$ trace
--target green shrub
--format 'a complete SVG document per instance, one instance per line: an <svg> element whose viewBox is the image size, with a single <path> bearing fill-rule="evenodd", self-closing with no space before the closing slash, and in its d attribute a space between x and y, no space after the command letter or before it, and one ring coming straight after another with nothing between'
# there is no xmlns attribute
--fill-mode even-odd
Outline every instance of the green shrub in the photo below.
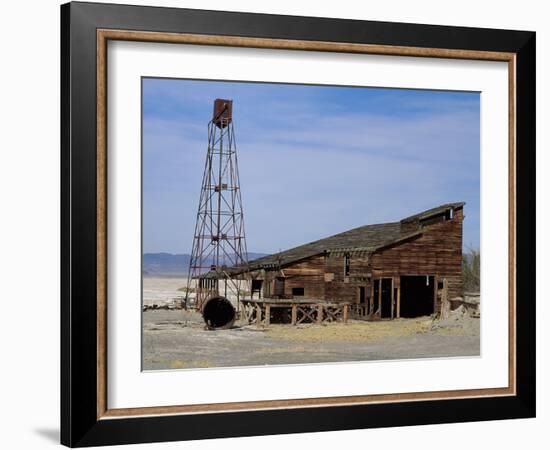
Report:
<svg viewBox="0 0 550 450"><path fill-rule="evenodd" d="M480 292L480 250L469 248L463 252L462 261L463 285L463 292Z"/></svg>

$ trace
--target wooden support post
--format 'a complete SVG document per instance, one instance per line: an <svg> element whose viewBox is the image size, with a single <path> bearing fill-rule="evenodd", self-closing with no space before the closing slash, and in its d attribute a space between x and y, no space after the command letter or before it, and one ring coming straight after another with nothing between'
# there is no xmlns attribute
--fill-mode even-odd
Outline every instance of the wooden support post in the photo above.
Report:
<svg viewBox="0 0 550 450"><path fill-rule="evenodd" d="M261 306L258 304L256 304L256 322L258 327L262 326L261 325L262 319L262 315Z"/></svg>
<svg viewBox="0 0 550 450"><path fill-rule="evenodd" d="M344 304L343 307L343 322L346 323L347 323L348 319L348 310L349 306L348 304Z"/></svg>
<svg viewBox="0 0 550 450"><path fill-rule="evenodd" d="M397 310L396 317L399 318L400 318L400 308L401 298L400 291L400 287L398 287L397 290Z"/></svg>
<svg viewBox="0 0 550 450"><path fill-rule="evenodd" d="M373 279L371 282L370 290L369 307L369 317L372 317L373 313L374 305L374 285L375 283Z"/></svg>
<svg viewBox="0 0 550 450"><path fill-rule="evenodd" d="M292 325L296 325L297 319L297 305L295 304L292 305L291 316L291 323Z"/></svg>
<svg viewBox="0 0 550 450"><path fill-rule="evenodd" d="M433 308L433 312L436 313L437 313L438 298L438 289L439 279L437 275L434 275L434 293Z"/></svg>
<svg viewBox="0 0 550 450"><path fill-rule="evenodd" d="M444 277L443 282L442 298L441 303L441 313L440 315L441 319L445 319L449 317L450 313L450 303L448 299L448 280Z"/></svg>
<svg viewBox="0 0 550 450"><path fill-rule="evenodd" d="M323 306L322 304L318 304L317 307L317 323L320 324L322 323L323 319Z"/></svg>

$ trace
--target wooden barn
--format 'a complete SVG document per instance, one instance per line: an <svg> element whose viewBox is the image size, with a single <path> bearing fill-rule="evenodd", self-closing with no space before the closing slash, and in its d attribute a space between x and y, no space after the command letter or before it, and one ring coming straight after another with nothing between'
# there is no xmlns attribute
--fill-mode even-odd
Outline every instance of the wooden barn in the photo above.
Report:
<svg viewBox="0 0 550 450"><path fill-rule="evenodd" d="M445 299L460 295L462 279L462 244L463 202L446 204L424 211L396 222L368 225L357 228L249 262L252 299L256 298L263 304L268 301L303 304L311 303L346 304L345 313L350 315L374 319L389 319L403 317L416 317L440 312L442 303Z"/></svg>

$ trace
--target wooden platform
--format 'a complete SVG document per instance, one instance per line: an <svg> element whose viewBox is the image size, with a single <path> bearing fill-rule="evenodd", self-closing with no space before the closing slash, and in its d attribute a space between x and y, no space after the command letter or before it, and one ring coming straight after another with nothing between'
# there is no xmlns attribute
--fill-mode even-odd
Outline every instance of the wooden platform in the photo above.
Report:
<svg viewBox="0 0 550 450"><path fill-rule="evenodd" d="M302 299L304 300L290 299L264 298L263 299L241 300L243 314L245 319L251 324L255 323L259 326L269 326L273 315L277 313L277 308L280 312L289 314L289 321L280 323L289 323L293 325L297 325L303 323L319 323L340 321L344 323L348 321L350 303L346 302L327 302L318 300Z"/></svg>

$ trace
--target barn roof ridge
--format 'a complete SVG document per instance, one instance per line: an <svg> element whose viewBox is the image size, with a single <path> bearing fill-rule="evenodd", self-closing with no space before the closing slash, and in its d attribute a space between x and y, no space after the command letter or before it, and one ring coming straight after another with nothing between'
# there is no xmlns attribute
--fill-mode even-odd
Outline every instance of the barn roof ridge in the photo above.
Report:
<svg viewBox="0 0 550 450"><path fill-rule="evenodd" d="M287 265L291 263L327 252L340 252L347 248L361 248L361 250L370 252L423 234L421 230L411 232L402 230L401 224L425 219L444 212L450 209L462 208L466 202L456 202L454 203L446 203L405 218L399 221L365 225L357 227L289 249L259 258L249 262L249 269L253 270L270 267Z"/></svg>
<svg viewBox="0 0 550 450"><path fill-rule="evenodd" d="M440 205L404 218L400 220L401 223L405 223L424 219L440 214L449 209L455 209L463 207L465 204L465 202L454 202L452 203L448 203Z"/></svg>

